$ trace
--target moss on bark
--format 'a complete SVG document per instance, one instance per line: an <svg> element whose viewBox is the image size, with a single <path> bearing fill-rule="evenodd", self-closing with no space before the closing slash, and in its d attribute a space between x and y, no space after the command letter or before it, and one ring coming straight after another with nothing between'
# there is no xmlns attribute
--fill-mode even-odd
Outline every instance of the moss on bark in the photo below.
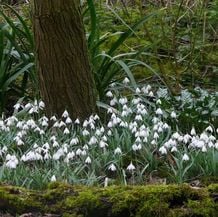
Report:
<svg viewBox="0 0 218 217"><path fill-rule="evenodd" d="M73 186L56 182L50 184L46 190L42 191L33 191L22 188L4 185L0 185L0 211L9 213L13 215L20 214L28 212L45 214L44 213L60 214L61 216L94 217L108 216L117 217L132 217L150 216L177 217L193 216L204 217L216 217L218 212L217 196L218 194L218 184L214 184L204 188L195 189L185 184L181 185L172 185L126 186L114 186L103 188L80 186Z"/></svg>

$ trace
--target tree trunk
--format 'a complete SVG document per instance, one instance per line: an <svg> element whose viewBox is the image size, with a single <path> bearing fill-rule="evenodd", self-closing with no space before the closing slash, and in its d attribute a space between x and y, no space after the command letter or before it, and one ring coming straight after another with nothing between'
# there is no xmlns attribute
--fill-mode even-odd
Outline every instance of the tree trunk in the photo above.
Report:
<svg viewBox="0 0 218 217"><path fill-rule="evenodd" d="M46 112L48 116L56 114L59 118L65 109L68 111L73 119L79 118L84 119L86 118L95 111L95 98L94 83L89 63L85 34L80 9L79 0L34 0L34 10L33 21L36 50L37 68L39 79L41 96L46 105Z"/></svg>

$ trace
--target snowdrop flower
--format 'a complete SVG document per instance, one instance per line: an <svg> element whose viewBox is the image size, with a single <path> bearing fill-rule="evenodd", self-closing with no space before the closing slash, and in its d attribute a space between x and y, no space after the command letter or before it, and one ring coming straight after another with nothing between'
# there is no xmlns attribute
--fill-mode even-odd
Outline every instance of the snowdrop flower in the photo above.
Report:
<svg viewBox="0 0 218 217"><path fill-rule="evenodd" d="M112 131L110 130L108 130L107 135L110 136L112 135Z"/></svg>
<svg viewBox="0 0 218 217"><path fill-rule="evenodd" d="M109 90L106 94L107 97L112 98L113 97L113 93L110 91Z"/></svg>
<svg viewBox="0 0 218 217"><path fill-rule="evenodd" d="M54 116L53 115L50 119L50 120L55 122L56 120L57 122L57 118Z"/></svg>
<svg viewBox="0 0 218 217"><path fill-rule="evenodd" d="M140 121L142 121L143 120L141 115L136 115L135 118L135 120Z"/></svg>
<svg viewBox="0 0 218 217"><path fill-rule="evenodd" d="M116 171L116 167L113 163L109 165L111 166L108 167L108 170L111 170L112 172Z"/></svg>
<svg viewBox="0 0 218 217"><path fill-rule="evenodd" d="M58 149L58 150L53 156L54 161L55 160L59 160L60 158L60 157L64 156L64 150L62 148Z"/></svg>
<svg viewBox="0 0 218 217"><path fill-rule="evenodd" d="M177 118L177 116L175 112L173 112L175 111L171 112L170 116L172 116L170 117L174 119Z"/></svg>
<svg viewBox="0 0 218 217"><path fill-rule="evenodd" d="M91 158L88 156L85 161L86 164L90 164L91 162Z"/></svg>
<svg viewBox="0 0 218 217"><path fill-rule="evenodd" d="M128 101L126 97L121 98L119 99L119 103L122 105L126 104Z"/></svg>
<svg viewBox="0 0 218 217"><path fill-rule="evenodd" d="M128 84L130 81L126 76L123 81L123 84Z"/></svg>
<svg viewBox="0 0 218 217"><path fill-rule="evenodd" d="M151 90L148 95L150 97L154 97L154 94Z"/></svg>
<svg viewBox="0 0 218 217"><path fill-rule="evenodd" d="M192 136L195 136L196 134L195 128L193 126L190 133Z"/></svg>
<svg viewBox="0 0 218 217"><path fill-rule="evenodd" d="M214 132L213 131L213 128L210 126L209 126L204 130L210 133Z"/></svg>
<svg viewBox="0 0 218 217"><path fill-rule="evenodd" d="M172 136L172 138L177 139L179 139L180 135L177 131L176 134L175 132Z"/></svg>
<svg viewBox="0 0 218 217"><path fill-rule="evenodd" d="M80 148L76 150L76 155L80 156L82 152L82 150Z"/></svg>
<svg viewBox="0 0 218 217"><path fill-rule="evenodd" d="M159 148L159 151L162 155L167 154L167 149L163 146Z"/></svg>
<svg viewBox="0 0 218 217"><path fill-rule="evenodd" d="M5 165L7 165L5 166L11 169L16 169L17 166L19 162L18 161L17 157L14 155L7 154L6 158L6 162L7 161Z"/></svg>
<svg viewBox="0 0 218 217"><path fill-rule="evenodd" d="M70 145L75 145L79 143L79 140L76 136L75 138L72 138L70 142Z"/></svg>
<svg viewBox="0 0 218 217"><path fill-rule="evenodd" d="M142 100L140 98L134 98L133 97L132 102L135 106L137 104Z"/></svg>
<svg viewBox="0 0 218 217"><path fill-rule="evenodd" d="M127 170L132 171L136 169L134 165L132 163L132 162L128 165Z"/></svg>
<svg viewBox="0 0 218 217"><path fill-rule="evenodd" d="M163 115L163 110L162 112L161 108L158 108L155 113L158 115Z"/></svg>
<svg viewBox="0 0 218 217"><path fill-rule="evenodd" d="M157 104L161 105L162 103L160 99L159 98L156 102L156 104Z"/></svg>
<svg viewBox="0 0 218 217"><path fill-rule="evenodd" d="M67 117L65 121L66 124L71 124L72 123L72 119L69 117Z"/></svg>
<svg viewBox="0 0 218 217"><path fill-rule="evenodd" d="M96 137L94 136L92 136L89 141L88 143L89 145L93 145L97 143L98 141Z"/></svg>
<svg viewBox="0 0 218 217"><path fill-rule="evenodd" d="M204 145L201 150L201 151L205 153L206 151L207 153L207 149L205 145Z"/></svg>
<svg viewBox="0 0 218 217"><path fill-rule="evenodd" d="M166 123L163 124L163 129L167 130L168 129L170 128L168 124Z"/></svg>
<svg viewBox="0 0 218 217"><path fill-rule="evenodd" d="M60 128L64 126L66 126L66 124L62 121L60 121L59 125L59 129Z"/></svg>
<svg viewBox="0 0 218 217"><path fill-rule="evenodd" d="M102 140L99 142L99 147L102 148L106 148L104 147L108 146L108 144Z"/></svg>
<svg viewBox="0 0 218 217"><path fill-rule="evenodd" d="M50 180L51 182L55 182L56 181L56 177L57 176L53 175Z"/></svg>
<svg viewBox="0 0 218 217"><path fill-rule="evenodd" d="M21 108L21 104L19 103L17 103L13 106L16 111L20 110L18 109Z"/></svg>
<svg viewBox="0 0 218 217"><path fill-rule="evenodd" d="M65 110L62 115L63 118L65 118L69 117L69 112L68 114L67 110Z"/></svg>
<svg viewBox="0 0 218 217"><path fill-rule="evenodd" d="M177 146L173 146L171 150L171 152L177 152L179 150L175 147Z"/></svg>
<svg viewBox="0 0 218 217"><path fill-rule="evenodd" d="M142 91L138 88L136 88L135 92L138 94L142 93L140 92Z"/></svg>
<svg viewBox="0 0 218 217"><path fill-rule="evenodd" d="M74 123L76 124L80 124L80 120L77 118Z"/></svg>
<svg viewBox="0 0 218 217"><path fill-rule="evenodd" d="M114 151L115 156L117 154L119 154L117 155L122 154L122 152L120 148L118 146Z"/></svg>
<svg viewBox="0 0 218 217"><path fill-rule="evenodd" d="M112 106L115 106L117 102L117 98L115 96L110 102L111 107Z"/></svg>
<svg viewBox="0 0 218 217"><path fill-rule="evenodd" d="M189 159L189 156L185 153L182 158L183 161L189 161L190 157Z"/></svg>
<svg viewBox="0 0 218 217"><path fill-rule="evenodd" d="M63 133L63 134L68 135L66 134L70 134L70 132L68 128L66 127Z"/></svg>
<svg viewBox="0 0 218 217"><path fill-rule="evenodd" d="M40 101L38 105L39 107L39 109L43 110L45 107L45 103L42 101Z"/></svg>
<svg viewBox="0 0 218 217"><path fill-rule="evenodd" d="M158 139L159 137L159 135L156 131L153 136L154 139Z"/></svg>

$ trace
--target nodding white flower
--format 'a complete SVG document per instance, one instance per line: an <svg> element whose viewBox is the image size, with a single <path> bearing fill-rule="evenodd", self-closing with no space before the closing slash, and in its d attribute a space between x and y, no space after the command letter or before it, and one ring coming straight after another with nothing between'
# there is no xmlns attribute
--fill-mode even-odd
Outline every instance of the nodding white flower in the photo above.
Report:
<svg viewBox="0 0 218 217"><path fill-rule="evenodd" d="M148 95L150 97L154 97L154 94L151 90Z"/></svg>
<svg viewBox="0 0 218 217"><path fill-rule="evenodd" d="M112 106L116 105L117 101L117 98L115 96L110 102L111 107Z"/></svg>
<svg viewBox="0 0 218 217"><path fill-rule="evenodd" d="M203 133L200 135L200 139L207 143L209 142L209 138L207 134L205 133Z"/></svg>
<svg viewBox="0 0 218 217"><path fill-rule="evenodd" d="M191 136L188 134L187 134L183 136L183 140L186 145L191 139Z"/></svg>
<svg viewBox="0 0 218 217"><path fill-rule="evenodd" d="M214 146L218 151L218 141L217 141Z"/></svg>
<svg viewBox="0 0 218 217"><path fill-rule="evenodd" d="M11 169L16 169L17 166L19 162L16 156L14 155L7 154L6 157L6 165L5 163L6 167L7 167Z"/></svg>
<svg viewBox="0 0 218 217"><path fill-rule="evenodd" d="M51 182L55 182L56 181L56 177L57 176L53 175L50 180Z"/></svg>
<svg viewBox="0 0 218 217"><path fill-rule="evenodd" d="M112 131L110 130L108 130L107 135L110 136L112 135Z"/></svg>
<svg viewBox="0 0 218 217"><path fill-rule="evenodd" d="M86 164L90 164L91 162L91 158L88 156L85 161Z"/></svg>
<svg viewBox="0 0 218 217"><path fill-rule="evenodd" d="M211 133L213 132L213 128L210 126L209 126L204 130Z"/></svg>
<svg viewBox="0 0 218 217"><path fill-rule="evenodd" d="M88 130L87 131L86 129L82 131L82 135L84 136L88 136L90 134Z"/></svg>
<svg viewBox="0 0 218 217"><path fill-rule="evenodd" d="M177 132L173 134L172 137L173 138L178 140L180 136L181 135Z"/></svg>
<svg viewBox="0 0 218 217"><path fill-rule="evenodd" d="M168 124L166 123L163 124L163 129L167 130L168 129L170 128Z"/></svg>
<svg viewBox="0 0 218 217"><path fill-rule="evenodd" d="M167 154L167 149L163 146L159 148L159 151L162 155Z"/></svg>
<svg viewBox="0 0 218 217"><path fill-rule="evenodd" d="M204 145L201 150L203 152L207 152L207 149L205 145Z"/></svg>
<svg viewBox="0 0 218 217"><path fill-rule="evenodd" d="M113 172L117 170L115 165L113 163L109 165L111 166L108 167L108 170L111 170Z"/></svg>
<svg viewBox="0 0 218 217"><path fill-rule="evenodd" d="M140 92L142 91L138 88L136 88L135 92L138 94L142 93Z"/></svg>
<svg viewBox="0 0 218 217"><path fill-rule="evenodd" d="M45 145L44 143L42 147L45 149L50 149L50 146L46 141Z"/></svg>
<svg viewBox="0 0 218 217"><path fill-rule="evenodd" d="M109 121L107 125L109 127L107 128L112 128L113 126L113 122L111 121Z"/></svg>
<svg viewBox="0 0 218 217"><path fill-rule="evenodd" d="M102 140L99 142L99 147L102 148L106 148L104 147L108 146L108 144Z"/></svg>
<svg viewBox="0 0 218 217"><path fill-rule="evenodd" d="M70 144L71 145L75 145L79 143L79 139L76 137L75 137L71 139Z"/></svg>
<svg viewBox="0 0 218 217"><path fill-rule="evenodd" d="M122 105L125 105L128 101L126 97L123 97L119 99L119 103Z"/></svg>
<svg viewBox="0 0 218 217"><path fill-rule="evenodd" d="M13 106L15 110L19 110L20 107L21 109L21 104L19 103L17 103Z"/></svg>
<svg viewBox="0 0 218 217"><path fill-rule="evenodd" d="M122 150L118 147L114 150L114 154L122 154Z"/></svg>
<svg viewBox="0 0 218 217"><path fill-rule="evenodd" d="M98 141L96 137L94 136L92 136L89 141L88 143L89 145L93 145L97 143Z"/></svg>
<svg viewBox="0 0 218 217"><path fill-rule="evenodd" d="M113 97L113 93L110 91L109 90L106 94L107 97L112 98Z"/></svg>
<svg viewBox="0 0 218 217"><path fill-rule="evenodd" d="M123 81L122 80L123 84L128 84L130 81L126 76Z"/></svg>
<svg viewBox="0 0 218 217"><path fill-rule="evenodd" d="M80 124L80 120L78 118L73 122L76 124Z"/></svg>
<svg viewBox="0 0 218 217"><path fill-rule="evenodd" d="M193 126L190 133L192 136L195 136L196 134L195 128Z"/></svg>
<svg viewBox="0 0 218 217"><path fill-rule="evenodd" d="M182 158L183 161L189 161L190 157L189 159L189 156L185 153Z"/></svg>
<svg viewBox="0 0 218 217"><path fill-rule="evenodd" d="M132 162L128 165L127 170L132 171L136 169L134 165L132 163Z"/></svg>
<svg viewBox="0 0 218 217"><path fill-rule="evenodd" d="M140 121L144 120L143 119L141 115L140 114L135 116L135 120Z"/></svg>
<svg viewBox="0 0 218 217"><path fill-rule="evenodd" d="M63 134L67 134L65 135L70 134L70 132L68 128L66 127L64 130Z"/></svg>
<svg viewBox="0 0 218 217"><path fill-rule="evenodd" d="M157 141L156 140L152 140L151 143L152 145L156 145L157 143Z"/></svg>
<svg viewBox="0 0 218 217"><path fill-rule="evenodd" d="M137 151L142 149L142 145L140 144L136 145L138 144L133 144L132 147L133 151Z"/></svg>
<svg viewBox="0 0 218 217"><path fill-rule="evenodd" d="M69 117L67 117L65 121L66 124L71 124L72 123L72 119Z"/></svg>
<svg viewBox="0 0 218 217"><path fill-rule="evenodd" d="M162 103L160 99L159 98L156 102L156 104L157 104L161 105Z"/></svg>
<svg viewBox="0 0 218 217"><path fill-rule="evenodd" d="M64 126L66 126L66 124L62 121L61 120L58 127L60 128Z"/></svg>
<svg viewBox="0 0 218 217"><path fill-rule="evenodd" d="M131 102L135 105L138 105L136 104L140 103L141 99L139 98L133 98Z"/></svg>
<svg viewBox="0 0 218 217"><path fill-rule="evenodd" d="M159 135L156 131L153 136L154 139L158 139L159 137Z"/></svg>
<svg viewBox="0 0 218 217"><path fill-rule="evenodd" d="M177 146L173 146L171 150L171 152L177 152L179 150L175 147Z"/></svg>
<svg viewBox="0 0 218 217"><path fill-rule="evenodd" d="M69 112L68 114L67 110L65 110L62 115L63 118L65 118L69 117Z"/></svg>
<svg viewBox="0 0 218 217"><path fill-rule="evenodd" d="M59 160L60 158L60 157L64 156L64 151L61 147L60 149L58 149L56 153L53 155L53 159L55 160Z"/></svg>
<svg viewBox="0 0 218 217"><path fill-rule="evenodd" d="M155 113L158 115L163 115L163 110L162 112L161 108L158 108Z"/></svg>
<svg viewBox="0 0 218 217"><path fill-rule="evenodd" d="M178 117L177 116L175 112L174 111L172 112L171 113L170 115L172 119L173 117L174 119Z"/></svg>
<svg viewBox="0 0 218 217"><path fill-rule="evenodd" d="M58 121L57 120L56 116L52 116L50 119L50 120L56 122L54 121Z"/></svg>

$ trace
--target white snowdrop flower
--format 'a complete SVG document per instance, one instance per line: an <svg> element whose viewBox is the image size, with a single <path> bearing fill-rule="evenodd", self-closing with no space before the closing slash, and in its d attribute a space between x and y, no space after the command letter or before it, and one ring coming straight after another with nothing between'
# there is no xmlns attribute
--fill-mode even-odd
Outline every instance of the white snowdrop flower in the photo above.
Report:
<svg viewBox="0 0 218 217"><path fill-rule="evenodd" d="M181 135L177 132L176 132L172 135L172 139L173 138L178 140L180 136Z"/></svg>
<svg viewBox="0 0 218 217"><path fill-rule="evenodd" d="M132 150L135 151L139 150L138 149L138 146L135 144L132 145Z"/></svg>
<svg viewBox="0 0 218 217"><path fill-rule="evenodd" d="M69 159L73 159L75 156L75 154L73 150L71 153L70 151L67 155L68 160Z"/></svg>
<svg viewBox="0 0 218 217"><path fill-rule="evenodd" d="M57 176L53 175L50 180L52 182L56 182L56 177Z"/></svg>
<svg viewBox="0 0 218 217"><path fill-rule="evenodd" d="M48 122L45 120L44 119L41 123L41 124L43 127L47 127L48 126Z"/></svg>
<svg viewBox="0 0 218 217"><path fill-rule="evenodd" d="M54 141L52 145L54 147L59 147L59 143L56 141Z"/></svg>
<svg viewBox="0 0 218 217"><path fill-rule="evenodd" d="M167 130L168 128L169 130L169 125L166 123L163 124L163 129Z"/></svg>
<svg viewBox="0 0 218 217"><path fill-rule="evenodd" d="M159 135L156 131L153 136L154 139L158 139L159 137Z"/></svg>
<svg viewBox="0 0 218 217"><path fill-rule="evenodd" d="M154 97L154 94L151 90L148 95L150 97Z"/></svg>
<svg viewBox="0 0 218 217"><path fill-rule="evenodd" d="M217 134L218 132L218 127L216 130Z"/></svg>
<svg viewBox="0 0 218 217"><path fill-rule="evenodd" d="M139 98L134 98L133 100L132 98L132 102L134 105L138 105L136 104L140 103L141 99Z"/></svg>
<svg viewBox="0 0 218 217"><path fill-rule="evenodd" d="M194 142L195 146L198 148L202 148L205 144L206 143L202 140L198 140Z"/></svg>
<svg viewBox="0 0 218 217"><path fill-rule="evenodd" d="M114 151L115 156L117 153L118 155L123 153L122 152L122 151L118 146Z"/></svg>
<svg viewBox="0 0 218 217"><path fill-rule="evenodd" d="M107 125L108 128L112 128L113 126L113 122L109 121Z"/></svg>
<svg viewBox="0 0 218 217"><path fill-rule="evenodd" d="M122 105L126 104L128 101L126 97L121 98L119 99L119 103Z"/></svg>
<svg viewBox="0 0 218 217"><path fill-rule="evenodd" d="M18 108L21 108L21 104L19 103L17 103L13 106L16 111L20 109Z"/></svg>
<svg viewBox="0 0 218 217"><path fill-rule="evenodd" d="M17 145L20 146L24 145L24 142L18 137L16 140Z"/></svg>
<svg viewBox="0 0 218 217"><path fill-rule="evenodd" d="M106 142L108 140L106 136L104 134L104 137L103 135L101 139Z"/></svg>
<svg viewBox="0 0 218 217"><path fill-rule="evenodd" d="M33 105L31 103L27 103L25 106L26 109L30 109Z"/></svg>
<svg viewBox="0 0 218 217"><path fill-rule="evenodd" d="M114 111L112 107L110 107L107 109L107 113L113 113Z"/></svg>
<svg viewBox="0 0 218 217"><path fill-rule="evenodd" d="M167 149L163 146L159 148L159 151L162 155L167 154Z"/></svg>
<svg viewBox="0 0 218 217"><path fill-rule="evenodd" d="M156 145L157 143L157 141L156 140L152 140L151 143L152 145Z"/></svg>
<svg viewBox="0 0 218 217"><path fill-rule="evenodd" d="M82 131L82 135L84 136L88 136L90 134L88 130L87 131L86 129Z"/></svg>
<svg viewBox="0 0 218 217"><path fill-rule="evenodd" d="M141 142L141 138L139 137L137 137L135 141L135 142L140 143Z"/></svg>
<svg viewBox="0 0 218 217"><path fill-rule="evenodd" d="M78 118L73 122L76 124L80 124L80 120Z"/></svg>
<svg viewBox="0 0 218 217"><path fill-rule="evenodd" d="M95 145L98 141L96 137L94 136L92 136L89 141L88 144L91 145Z"/></svg>
<svg viewBox="0 0 218 217"><path fill-rule="evenodd" d="M137 132L137 128L135 127L133 127L131 131L132 133L136 133Z"/></svg>
<svg viewBox="0 0 218 217"><path fill-rule="evenodd" d="M7 154L6 159L7 162L6 162L5 166L11 169L16 169L17 166L19 162L16 156L14 155Z"/></svg>
<svg viewBox="0 0 218 217"><path fill-rule="evenodd" d="M76 137L75 137L71 139L70 144L71 145L75 145L79 143L79 139Z"/></svg>
<svg viewBox="0 0 218 217"><path fill-rule="evenodd" d="M54 123L53 126L55 128L59 128L59 122L58 121Z"/></svg>
<svg viewBox="0 0 218 217"><path fill-rule="evenodd" d="M51 159L51 155L48 153L46 153L43 158L45 159L43 160L47 160Z"/></svg>
<svg viewBox="0 0 218 217"><path fill-rule="evenodd" d="M63 148L59 148L61 149L58 149L56 153L54 153L53 158L55 160L59 160L60 158L60 157L64 156L64 152Z"/></svg>
<svg viewBox="0 0 218 217"><path fill-rule="evenodd" d="M212 135L210 135L209 138L209 140L214 141L216 141L216 138Z"/></svg>
<svg viewBox="0 0 218 217"><path fill-rule="evenodd" d="M143 115L149 114L148 113L146 109L142 109L140 113Z"/></svg>
<svg viewBox="0 0 218 217"><path fill-rule="evenodd" d="M111 107L112 106L115 106L117 102L117 98L115 96L110 102Z"/></svg>
<svg viewBox="0 0 218 217"><path fill-rule="evenodd" d="M141 150L142 148L142 146L140 142L138 145L138 150Z"/></svg>
<svg viewBox="0 0 218 217"><path fill-rule="evenodd" d="M63 134L68 135L66 134L70 134L70 132L68 128L66 127L63 132Z"/></svg>
<svg viewBox="0 0 218 217"><path fill-rule="evenodd" d="M91 129L95 129L95 124L93 123L91 123L89 124Z"/></svg>
<svg viewBox="0 0 218 217"><path fill-rule="evenodd" d="M134 165L132 163L132 162L128 165L127 170L132 171L136 169Z"/></svg>
<svg viewBox="0 0 218 217"><path fill-rule="evenodd" d="M186 145L191 139L191 136L188 134L187 134L183 136L183 140Z"/></svg>
<svg viewBox="0 0 218 217"><path fill-rule="evenodd" d="M22 129L23 127L24 122L22 121L18 121L16 125L17 128Z"/></svg>
<svg viewBox="0 0 218 217"><path fill-rule="evenodd" d="M135 120L140 121L144 120L143 119L141 115L136 115L135 118Z"/></svg>
<svg viewBox="0 0 218 217"><path fill-rule="evenodd" d="M175 112L173 112L175 111L171 112L170 116L172 116L170 117L174 119L177 118L177 116Z"/></svg>
<svg viewBox="0 0 218 217"><path fill-rule="evenodd" d="M108 130L107 135L110 136L112 135L112 131L110 130Z"/></svg>
<svg viewBox="0 0 218 217"><path fill-rule="evenodd" d="M156 102L157 106L158 104L161 105L162 103L160 99L159 98Z"/></svg>
<svg viewBox="0 0 218 217"><path fill-rule="evenodd" d="M207 144L209 142L209 138L207 134L206 133L202 133L200 136L200 139L206 142Z"/></svg>
<svg viewBox="0 0 218 217"><path fill-rule="evenodd" d="M54 121L58 121L57 120L56 116L52 116L50 119L50 120L56 122Z"/></svg>
<svg viewBox="0 0 218 217"><path fill-rule="evenodd" d="M80 156L82 152L82 151L79 147L76 151L76 155Z"/></svg>
<svg viewBox="0 0 218 217"><path fill-rule="evenodd" d="M45 131L44 130L40 130L39 133L40 135L44 135L45 133Z"/></svg>
<svg viewBox="0 0 218 217"><path fill-rule="evenodd" d="M65 121L66 124L71 124L72 123L72 119L69 117L67 117Z"/></svg>
<svg viewBox="0 0 218 217"><path fill-rule="evenodd" d="M65 128L66 124L62 121L60 121L59 124L58 128L59 127L60 128L64 126Z"/></svg>
<svg viewBox="0 0 218 217"><path fill-rule="evenodd" d="M83 147L84 150L88 150L89 148L89 147L86 143Z"/></svg>
<svg viewBox="0 0 218 217"><path fill-rule="evenodd" d="M33 129L34 128L36 127L36 124L34 120L32 119L28 120L26 123L29 127Z"/></svg>
<svg viewBox="0 0 218 217"><path fill-rule="evenodd" d="M171 150L171 152L177 152L178 150L176 146L173 146Z"/></svg>
<svg viewBox="0 0 218 217"><path fill-rule="evenodd" d="M29 114L38 113L38 107L35 106L31 108L30 109L28 112Z"/></svg>
<svg viewBox="0 0 218 217"><path fill-rule="evenodd" d="M42 147L45 149L50 149L50 146L46 141L45 145L44 143Z"/></svg>
<svg viewBox="0 0 218 217"><path fill-rule="evenodd" d="M111 166L108 167L108 171L109 170L113 172L117 170L115 165L113 163L109 165Z"/></svg>
<svg viewBox="0 0 218 217"><path fill-rule="evenodd" d="M103 134L105 132L105 128L102 126L100 129L100 130Z"/></svg>
<svg viewBox="0 0 218 217"><path fill-rule="evenodd" d="M213 128L210 126L209 126L204 130L210 133L214 132L213 131Z"/></svg>
<svg viewBox="0 0 218 217"><path fill-rule="evenodd" d="M162 112L161 108L158 108L155 113L158 115L163 115L163 110Z"/></svg>
<svg viewBox="0 0 218 217"><path fill-rule="evenodd" d="M161 133L165 130L161 127L163 126L159 126L157 130L158 133Z"/></svg>
<svg viewBox="0 0 218 217"><path fill-rule="evenodd" d="M86 128L89 124L88 120L84 120L83 125L84 128Z"/></svg>
<svg viewBox="0 0 218 217"><path fill-rule="evenodd" d="M130 81L126 76L122 82L124 84L128 84Z"/></svg>
<svg viewBox="0 0 218 217"><path fill-rule="evenodd" d="M96 113L93 119L96 120L100 120L100 118Z"/></svg>
<svg viewBox="0 0 218 217"><path fill-rule="evenodd" d="M135 92L138 94L142 93L140 92L142 91L138 88L136 88Z"/></svg>
<svg viewBox="0 0 218 217"><path fill-rule="evenodd" d="M41 110L43 110L45 107L45 103L42 101L40 101L38 105Z"/></svg>
<svg viewBox="0 0 218 217"><path fill-rule="evenodd" d="M68 114L67 110L65 110L62 115L63 118L65 118L69 117L69 112Z"/></svg>
<svg viewBox="0 0 218 217"><path fill-rule="evenodd" d="M154 125L155 124L156 124L160 121L158 117L153 117L152 121Z"/></svg>
<svg viewBox="0 0 218 217"><path fill-rule="evenodd" d="M97 129L96 128L95 135L99 136L103 133L99 130L101 129Z"/></svg>
<svg viewBox="0 0 218 217"><path fill-rule="evenodd" d="M22 128L24 130L29 130L29 126L26 124L24 124Z"/></svg>
<svg viewBox="0 0 218 217"><path fill-rule="evenodd" d="M88 156L85 161L86 164L91 164L91 162L92 162L90 157Z"/></svg>
<svg viewBox="0 0 218 217"><path fill-rule="evenodd" d="M27 161L26 156L25 154L21 156L23 157L20 158L21 161L26 162Z"/></svg>
<svg viewBox="0 0 218 217"><path fill-rule="evenodd" d="M99 147L102 148L104 148L109 145L104 141L102 139L99 143Z"/></svg>
<svg viewBox="0 0 218 217"><path fill-rule="evenodd" d="M208 145L209 149L210 148L214 147L214 143L210 141L207 145Z"/></svg>
<svg viewBox="0 0 218 217"><path fill-rule="evenodd" d="M148 138L146 137L144 137L143 140L144 143L147 143L148 142Z"/></svg>
<svg viewBox="0 0 218 217"><path fill-rule="evenodd" d="M218 141L217 141L214 146L218 151Z"/></svg>
<svg viewBox="0 0 218 217"><path fill-rule="evenodd" d="M192 136L195 136L196 134L195 128L193 126L190 133Z"/></svg>
<svg viewBox="0 0 218 217"><path fill-rule="evenodd" d="M50 141L52 142L56 141L56 136L54 135L50 137Z"/></svg>
<svg viewBox="0 0 218 217"><path fill-rule="evenodd" d="M201 150L201 151L205 153L206 151L207 153L207 149L205 145L204 145Z"/></svg>
<svg viewBox="0 0 218 217"><path fill-rule="evenodd" d="M182 158L183 161L189 161L190 157L189 159L189 156L185 153Z"/></svg>
<svg viewBox="0 0 218 217"><path fill-rule="evenodd" d="M113 98L113 93L111 91L107 91L106 96L110 98Z"/></svg>

